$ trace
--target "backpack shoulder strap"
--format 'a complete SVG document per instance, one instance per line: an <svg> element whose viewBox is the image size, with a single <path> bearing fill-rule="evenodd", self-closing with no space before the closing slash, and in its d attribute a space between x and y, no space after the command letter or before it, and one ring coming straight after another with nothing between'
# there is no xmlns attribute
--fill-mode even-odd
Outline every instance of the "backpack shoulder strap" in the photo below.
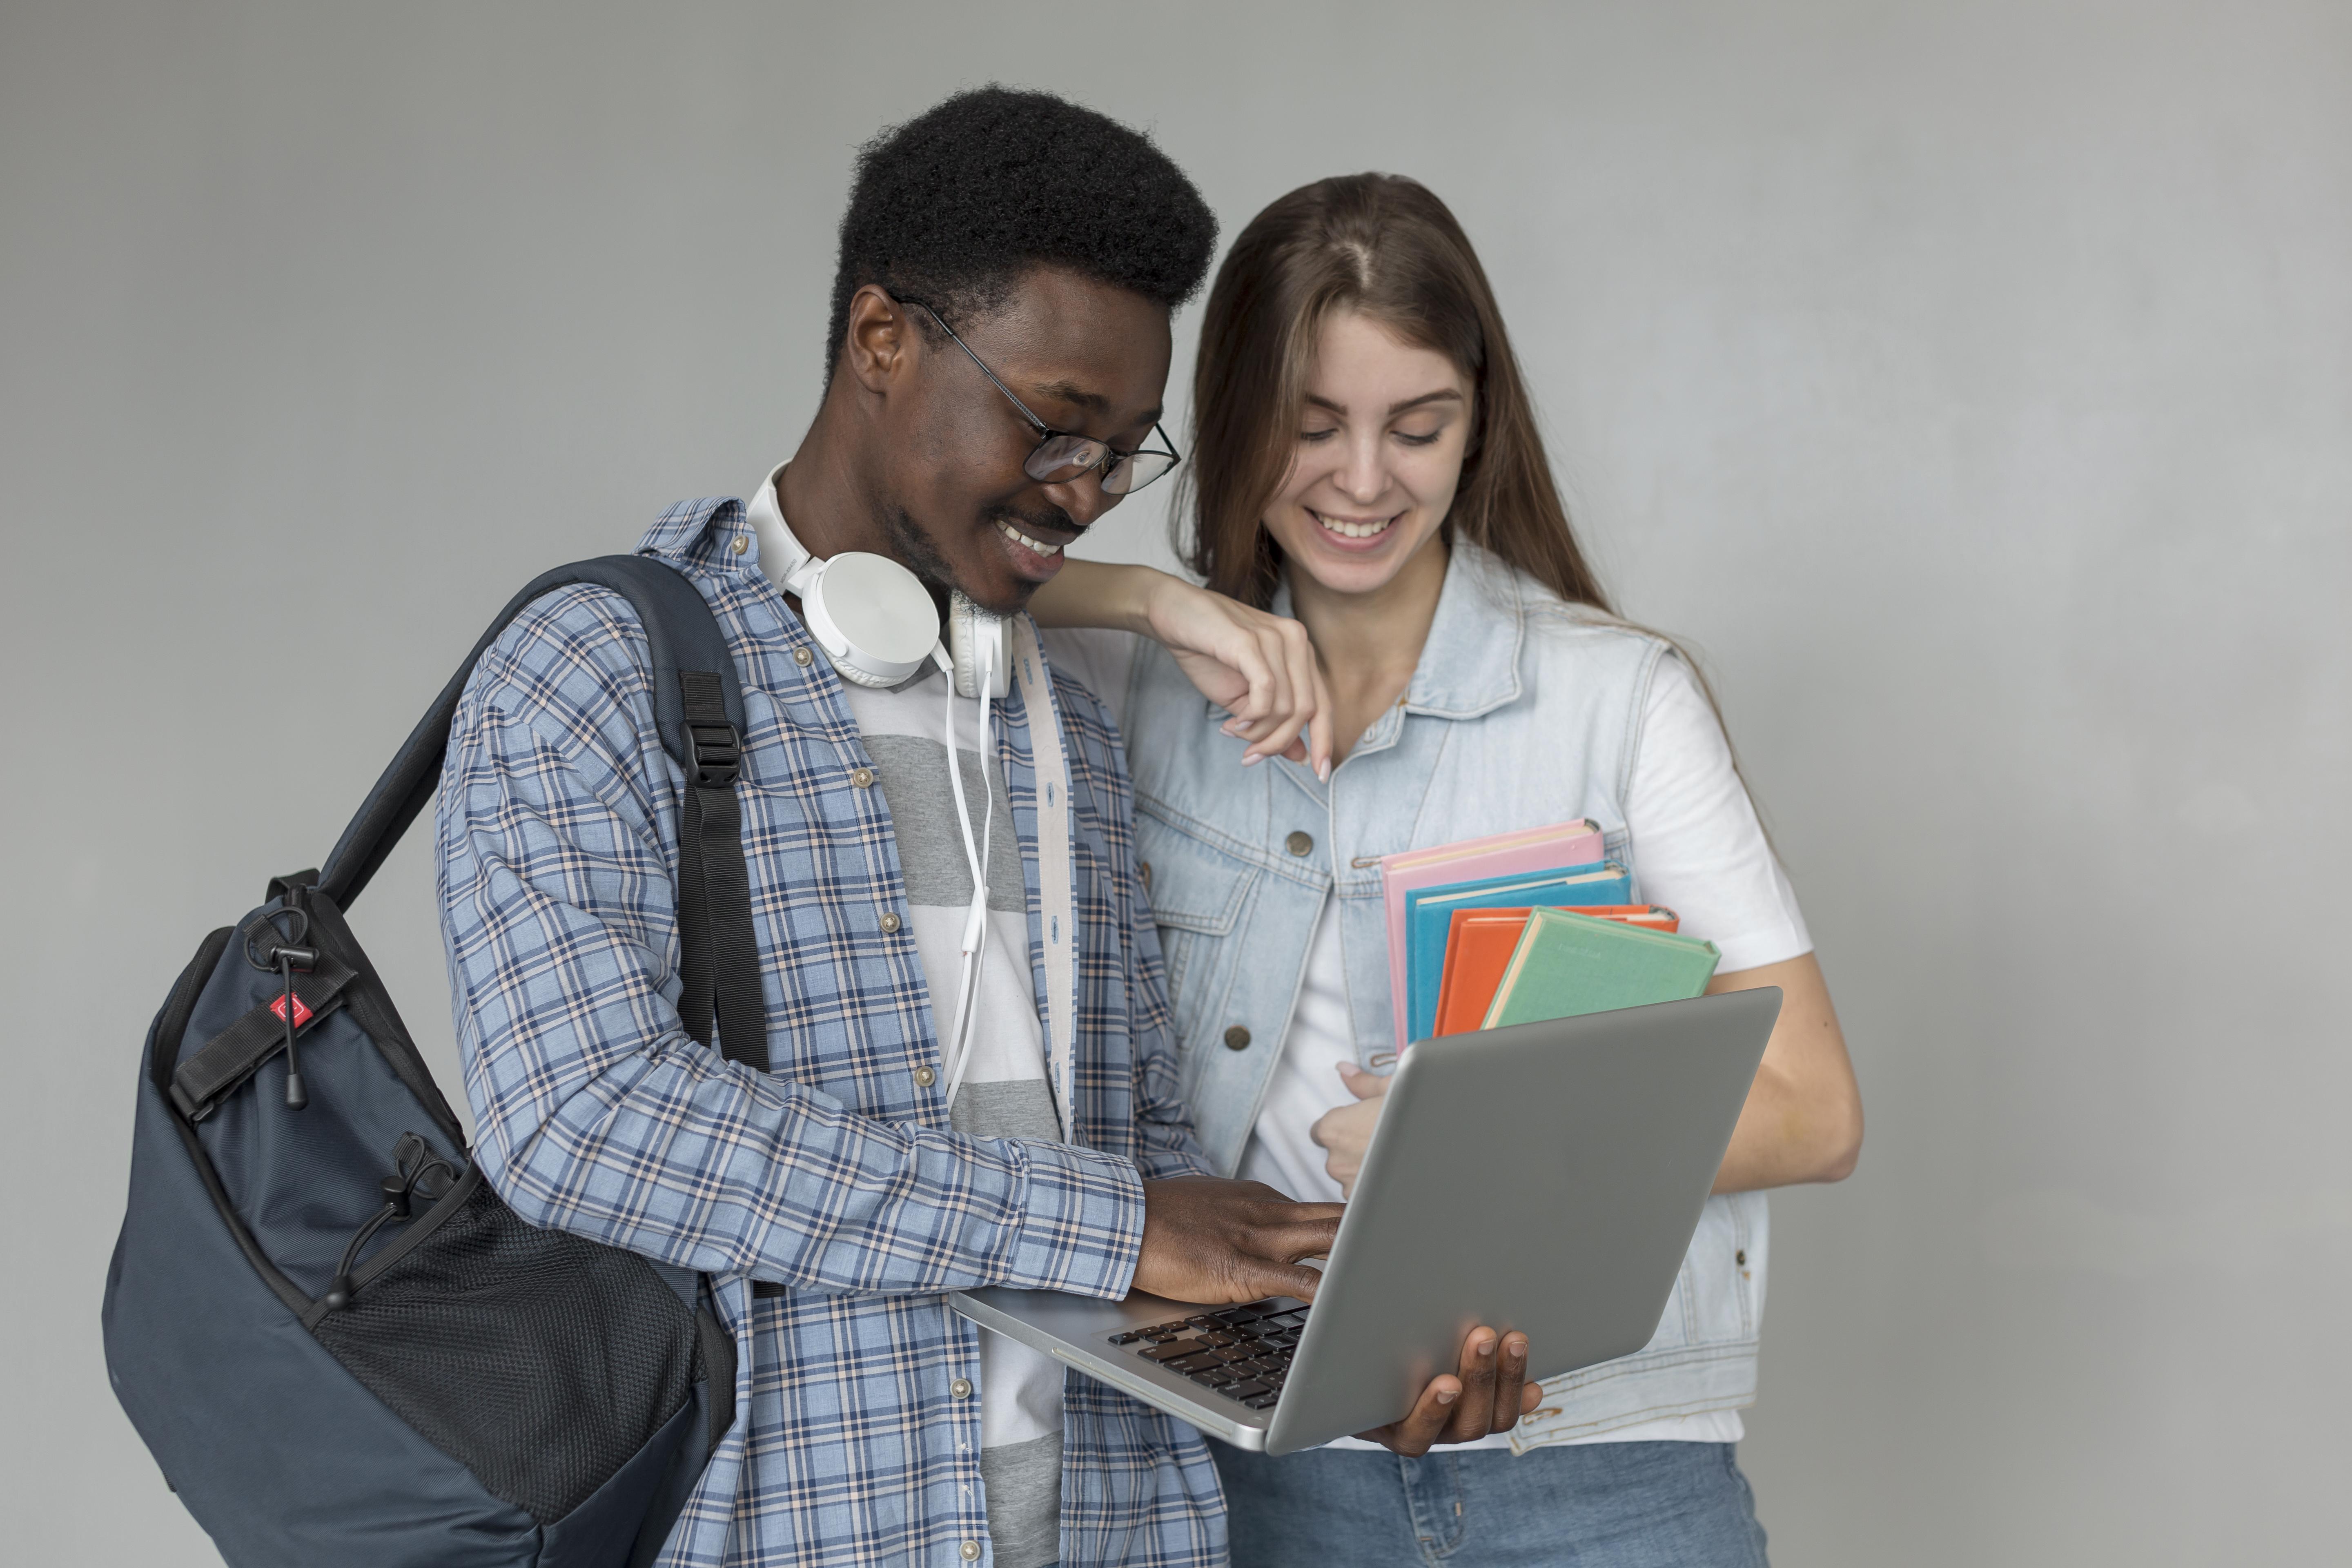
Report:
<svg viewBox="0 0 2352 1568"><path fill-rule="evenodd" d="M677 893L682 954L680 1020L697 1041L709 1045L715 1015L721 1054L763 1071L768 1068L765 1019L736 793L745 723L740 680L727 639L698 589L682 574L649 556L611 555L556 567L530 583L499 612L407 739L352 820L322 870L317 890L347 910L436 793L459 697L479 658L525 606L558 588L576 584L601 585L627 598L646 632L650 647L652 699L661 742L684 770Z"/></svg>

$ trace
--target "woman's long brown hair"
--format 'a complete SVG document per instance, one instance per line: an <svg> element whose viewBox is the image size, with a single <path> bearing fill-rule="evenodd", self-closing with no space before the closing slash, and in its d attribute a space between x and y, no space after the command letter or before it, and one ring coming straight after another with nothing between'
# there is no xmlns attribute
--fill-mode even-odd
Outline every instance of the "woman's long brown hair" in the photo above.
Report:
<svg viewBox="0 0 2352 1568"><path fill-rule="evenodd" d="M1321 327L1335 310L1357 310L1412 343L1445 354L1473 383L1472 427L1454 500L1444 525L1450 538L1477 544L1570 603L1665 641L1683 659L1721 727L1723 715L1710 679L1694 652L1678 639L1622 619L1580 547L1550 469L1528 390L1485 270L1453 213L1426 187L1407 177L1370 173L1328 178L1297 189L1268 205L1238 236L1219 270L1207 302L1193 383L1194 453L1180 478L1177 552L1211 588L1263 610L1279 584L1282 553L1261 520L1289 473ZM1746 783L1735 746L1732 765Z"/></svg>
<svg viewBox="0 0 2352 1568"><path fill-rule="evenodd" d="M1403 176L1366 174L1324 179L1276 200L1242 230L1219 270L1206 306L1193 385L1194 447L1176 513L1192 524L1178 550L1212 589L1264 609L1279 581L1280 550L1260 521L1290 468L1321 325L1336 310L1355 310L1381 323L1407 342L1445 354L1472 382L1472 427L1447 529L1534 578L1567 602L1615 612L1578 544L1549 467L1525 383L1487 279L1468 239L1449 209L1424 185Z"/></svg>

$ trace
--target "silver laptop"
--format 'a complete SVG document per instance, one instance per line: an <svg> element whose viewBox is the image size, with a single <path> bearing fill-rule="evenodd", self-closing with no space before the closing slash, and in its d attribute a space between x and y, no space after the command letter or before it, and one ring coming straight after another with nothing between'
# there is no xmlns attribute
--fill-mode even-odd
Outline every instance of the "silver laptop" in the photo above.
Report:
<svg viewBox="0 0 2352 1568"><path fill-rule="evenodd" d="M1180 1303L1137 1292L1118 1303L1053 1292L990 1288L950 1295L954 1310L1239 1447L1285 1454L1402 1418L1432 1376L1456 1369L1463 1335L1477 1323L1529 1335L1531 1375L1547 1377L1633 1353L1654 1335L1782 1003L1778 988L1762 988L1419 1042L1404 1054L1311 1309L1286 1298L1232 1306Z"/></svg>

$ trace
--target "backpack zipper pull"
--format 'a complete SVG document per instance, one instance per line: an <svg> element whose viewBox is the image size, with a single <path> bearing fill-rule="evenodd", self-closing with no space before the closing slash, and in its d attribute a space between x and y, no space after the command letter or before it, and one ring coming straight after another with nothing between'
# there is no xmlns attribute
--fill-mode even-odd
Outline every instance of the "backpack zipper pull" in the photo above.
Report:
<svg viewBox="0 0 2352 1568"><path fill-rule="evenodd" d="M318 951L281 944L275 951L283 983L280 1008L283 1016L288 1071L285 1097L288 1107L299 1110L307 1106L308 1097L299 1068L297 1043L298 1030L293 976L298 970L308 973L318 962Z"/></svg>

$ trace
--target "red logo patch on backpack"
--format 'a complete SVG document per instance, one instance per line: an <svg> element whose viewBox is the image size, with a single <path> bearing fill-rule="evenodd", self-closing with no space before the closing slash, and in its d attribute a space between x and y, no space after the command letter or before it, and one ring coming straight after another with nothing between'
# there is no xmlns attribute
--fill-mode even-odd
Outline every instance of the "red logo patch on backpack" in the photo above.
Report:
<svg viewBox="0 0 2352 1568"><path fill-rule="evenodd" d="M307 1026L314 1016L313 1011L297 995L293 997L294 1026L298 1029ZM282 1021L286 1018L286 995L282 994L270 1004L270 1011Z"/></svg>

